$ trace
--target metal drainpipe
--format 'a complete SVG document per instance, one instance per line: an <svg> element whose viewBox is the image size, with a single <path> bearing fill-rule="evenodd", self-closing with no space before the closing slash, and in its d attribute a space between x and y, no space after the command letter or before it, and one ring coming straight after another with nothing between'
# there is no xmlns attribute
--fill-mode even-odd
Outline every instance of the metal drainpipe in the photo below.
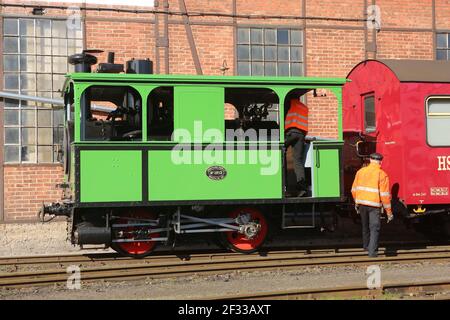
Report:
<svg viewBox="0 0 450 320"><path fill-rule="evenodd" d="M0 92L0 97L6 99L21 100L32 101L40 103L56 105L64 106L64 102L61 98L61 100L56 99L46 98L31 96L21 94L17 94L1 91Z"/></svg>
<svg viewBox="0 0 450 320"><path fill-rule="evenodd" d="M4 99L1 99L0 104L0 223L4 222L5 218L4 213ZM3 7L0 7L0 52L4 53L3 52L3 17L2 15L3 11ZM3 75L3 63L3 59L0 59L0 74ZM0 89L3 90L3 76L0 79ZM0 0L0 5L4 1Z"/></svg>

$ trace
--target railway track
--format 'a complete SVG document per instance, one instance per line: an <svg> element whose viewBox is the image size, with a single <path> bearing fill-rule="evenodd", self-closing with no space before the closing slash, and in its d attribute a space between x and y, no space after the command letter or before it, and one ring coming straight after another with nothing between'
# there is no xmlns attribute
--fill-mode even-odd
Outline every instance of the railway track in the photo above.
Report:
<svg viewBox="0 0 450 320"><path fill-rule="evenodd" d="M189 260L201 257L210 257L215 258L235 255L242 256L238 253L230 253L229 251L221 249L201 249L193 251L184 251L180 250L176 251L170 250L156 252L147 258L138 260L121 256L114 252L82 254L74 253L75 254L52 255L23 256L13 257L0 257L0 267L5 266L13 266L17 267L24 266L44 266L53 264L58 266L70 264L86 265L84 264L126 263L139 261L144 262L149 262L171 260ZM284 253L290 252L295 253L313 254L318 253L351 253L349 252L361 253L361 250L348 245L337 248L328 248L317 246L304 247L300 250L290 247L269 247L259 253L261 255ZM431 245L428 243L394 243L389 246L405 250L413 250L417 252L424 250L441 250L450 249L450 245L446 246L442 244L436 245ZM382 254L386 254L386 251L392 251L392 249L380 248Z"/></svg>
<svg viewBox="0 0 450 320"><path fill-rule="evenodd" d="M269 252L264 255L253 254L247 255L230 253L198 254L191 255L187 258L181 258L177 256L157 256L139 260L120 259L108 261L108 265L96 266L80 264L81 281L135 279L144 277L157 278L165 278L194 275L205 275L229 273L238 271L243 272L274 270L280 269L287 270L302 267L325 266L360 265L391 263L404 263L426 261L450 261L450 246L430 247L425 249L401 250L395 252L383 251L377 259L369 258L364 251L357 249L343 249L338 252L305 250L299 251L281 251ZM23 272L10 272L0 273L0 288L45 285L66 282L69 275L65 267L62 265L57 268ZM82 258L66 257L65 265L74 264L74 260ZM25 259L21 262L31 263L30 257ZM41 259L49 259L49 257L41 257Z"/></svg>
<svg viewBox="0 0 450 320"><path fill-rule="evenodd" d="M266 292L259 292L247 294L221 296L212 298L211 300L289 300L322 299L382 299L387 297L392 298L412 298L429 299L450 300L450 280L445 281L435 281L408 283L395 283L383 284L380 288L372 289L362 286L348 286L329 288L311 289L289 290Z"/></svg>

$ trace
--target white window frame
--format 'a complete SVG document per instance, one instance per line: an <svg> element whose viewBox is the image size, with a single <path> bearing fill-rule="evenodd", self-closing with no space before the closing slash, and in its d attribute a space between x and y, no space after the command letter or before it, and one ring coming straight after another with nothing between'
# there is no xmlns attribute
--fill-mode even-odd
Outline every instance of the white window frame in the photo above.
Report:
<svg viewBox="0 0 450 320"><path fill-rule="evenodd" d="M450 142L447 144L439 144L437 145L430 143L429 134L429 119L444 119L449 121L450 124L450 112L435 113L431 113L429 108L431 108L429 104L430 100L443 99L448 100L450 105L450 96L439 95L437 96L429 96L426 100L425 104L426 128L426 134L427 144L433 147L448 147L450 146Z"/></svg>

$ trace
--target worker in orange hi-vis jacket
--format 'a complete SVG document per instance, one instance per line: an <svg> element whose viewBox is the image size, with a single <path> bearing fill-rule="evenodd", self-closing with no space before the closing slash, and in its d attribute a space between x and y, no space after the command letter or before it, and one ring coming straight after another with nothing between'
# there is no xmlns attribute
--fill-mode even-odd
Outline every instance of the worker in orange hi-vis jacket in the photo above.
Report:
<svg viewBox="0 0 450 320"><path fill-rule="evenodd" d="M370 164L360 169L357 173L352 186L352 194L355 201L355 207L357 212L361 217L362 226L363 244L364 249L368 251L370 257L377 257L379 233L380 231L380 214L383 207L387 213L388 223L393 220L393 216L391 206L391 196L389 188L389 179L387 175L381 168L382 155L378 153L374 153L370 155Z"/></svg>
<svg viewBox="0 0 450 320"><path fill-rule="evenodd" d="M306 195L308 186L305 180L304 156L303 152L304 148L305 138L308 132L308 107L298 99L291 99L289 109L285 119L285 144L286 148L292 147L292 154L295 174L296 176L296 196L301 197Z"/></svg>

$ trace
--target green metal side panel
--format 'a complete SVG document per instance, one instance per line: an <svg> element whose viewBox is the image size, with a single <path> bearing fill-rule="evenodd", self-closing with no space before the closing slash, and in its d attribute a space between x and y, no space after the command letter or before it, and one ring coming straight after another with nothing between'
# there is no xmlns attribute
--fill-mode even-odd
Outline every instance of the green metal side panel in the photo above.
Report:
<svg viewBox="0 0 450 320"><path fill-rule="evenodd" d="M175 105L174 112L174 129L186 129L190 136L177 141L178 142L219 142L223 141L225 124L224 119L224 87L202 86L189 86L183 87L179 86L174 88L174 101ZM216 139L203 137L203 133L209 129L216 129L221 139Z"/></svg>
<svg viewBox="0 0 450 320"><path fill-rule="evenodd" d="M314 156L314 170L313 174L314 184L314 196L318 198L331 197L340 197L341 193L340 160L340 150L342 146L342 143L325 143L323 144L314 144L314 148L313 152Z"/></svg>
<svg viewBox="0 0 450 320"><path fill-rule="evenodd" d="M149 201L189 200L219 200L242 199L280 199L282 195L282 188L281 151L277 150L250 151L217 151L217 157L223 157L225 152L230 159L234 159L234 164L219 162L212 164L176 164L171 157L172 150L160 150L156 151L149 151ZM264 152L274 160L272 170L264 171L263 168L269 168L270 165L258 163L254 164L237 164L238 152L245 154L245 159L249 159L249 152ZM217 165L221 166L227 170L227 176L222 180L211 180L206 174L207 168ZM186 151L186 159L191 156L200 160L204 151Z"/></svg>
<svg viewBox="0 0 450 320"><path fill-rule="evenodd" d="M111 202L142 201L142 151L126 150L81 150L80 155L80 202Z"/></svg>

